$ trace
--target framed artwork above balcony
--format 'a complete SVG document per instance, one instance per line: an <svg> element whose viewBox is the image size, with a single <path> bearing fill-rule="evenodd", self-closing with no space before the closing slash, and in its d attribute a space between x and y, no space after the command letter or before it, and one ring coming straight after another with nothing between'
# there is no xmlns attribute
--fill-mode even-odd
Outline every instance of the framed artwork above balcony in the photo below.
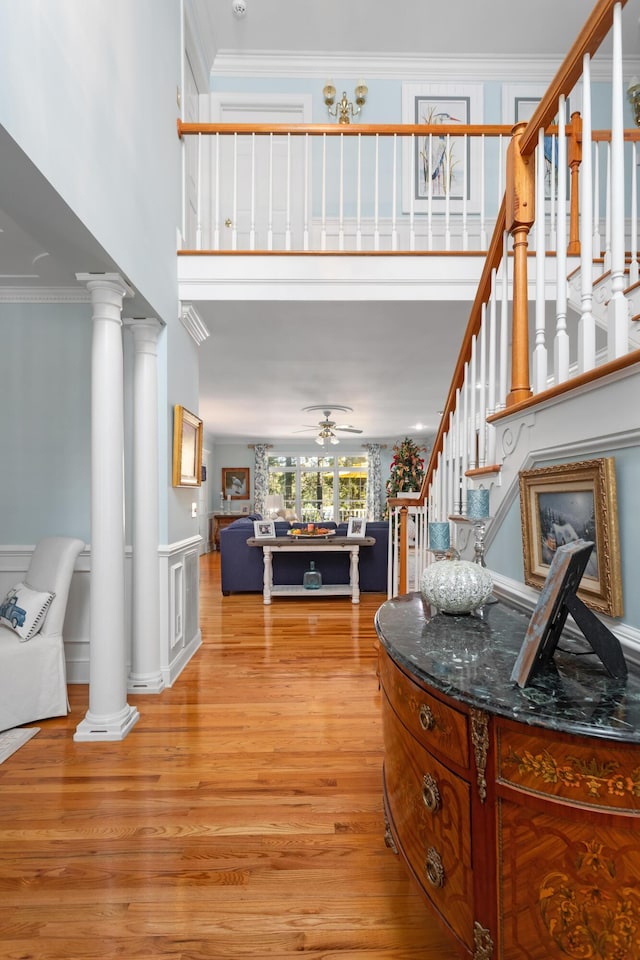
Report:
<svg viewBox="0 0 640 960"><path fill-rule="evenodd" d="M427 136L404 137L402 149L402 198L403 212L408 213L440 215L448 213L474 212L480 210L482 147L480 139L461 134L461 136L431 134ZM404 83L402 90L402 118L404 124L425 124L437 126L463 126L482 123L482 84Z"/></svg>

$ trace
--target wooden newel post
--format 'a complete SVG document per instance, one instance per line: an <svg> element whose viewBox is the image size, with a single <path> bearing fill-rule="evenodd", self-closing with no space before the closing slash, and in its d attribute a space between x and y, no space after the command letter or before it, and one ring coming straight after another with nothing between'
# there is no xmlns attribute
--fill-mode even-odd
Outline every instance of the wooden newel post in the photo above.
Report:
<svg viewBox="0 0 640 960"><path fill-rule="evenodd" d="M568 143L568 163L571 173L570 208L569 242L566 254L580 256L579 225L579 170L582 159L582 119L579 112L574 112L571 116L571 133Z"/></svg>
<svg viewBox="0 0 640 960"><path fill-rule="evenodd" d="M520 150L520 141L527 124L523 121L513 128L511 141L507 151L506 182L506 229L513 238L514 252L511 388L506 401L508 407L528 398L532 395L529 376L528 308L528 286L527 265L528 233L535 220L535 165L532 157L522 157Z"/></svg>

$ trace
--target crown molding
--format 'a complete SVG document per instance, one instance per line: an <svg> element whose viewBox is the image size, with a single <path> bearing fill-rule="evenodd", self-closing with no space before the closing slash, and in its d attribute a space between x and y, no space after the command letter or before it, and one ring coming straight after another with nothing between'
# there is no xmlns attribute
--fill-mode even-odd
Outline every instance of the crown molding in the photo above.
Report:
<svg viewBox="0 0 640 960"><path fill-rule="evenodd" d="M91 303L91 295L86 287L66 287L0 286L0 303Z"/></svg>
<svg viewBox="0 0 640 960"><path fill-rule="evenodd" d="M210 336L210 332L196 309L192 303L185 302L181 304L180 318L183 325L198 346Z"/></svg>
<svg viewBox="0 0 640 960"><path fill-rule="evenodd" d="M538 58L499 58L491 56L457 58L442 54L433 55L409 54L402 56L379 53L364 56L356 53L333 53L274 51L266 52L254 50L241 53L235 50L223 49L216 54L211 73L212 79L227 77L273 77L293 79L310 78L325 80L335 75L343 79L366 77L369 81L373 79L412 80L503 80L508 77L511 82L551 82L561 64L560 59ZM611 61L608 57L593 59L591 73L594 80L610 79ZM627 61L630 67L638 64Z"/></svg>

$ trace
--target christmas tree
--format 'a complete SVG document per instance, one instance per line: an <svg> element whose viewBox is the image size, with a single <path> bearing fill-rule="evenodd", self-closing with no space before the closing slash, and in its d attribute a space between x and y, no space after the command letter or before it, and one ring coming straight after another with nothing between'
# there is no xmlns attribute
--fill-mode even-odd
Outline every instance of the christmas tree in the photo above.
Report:
<svg viewBox="0 0 640 960"><path fill-rule="evenodd" d="M410 438L406 436L402 442L394 445L393 450L394 454L390 468L390 476L386 486L387 497L393 498L400 492L420 491L424 474L424 460L421 454L426 448L421 447Z"/></svg>

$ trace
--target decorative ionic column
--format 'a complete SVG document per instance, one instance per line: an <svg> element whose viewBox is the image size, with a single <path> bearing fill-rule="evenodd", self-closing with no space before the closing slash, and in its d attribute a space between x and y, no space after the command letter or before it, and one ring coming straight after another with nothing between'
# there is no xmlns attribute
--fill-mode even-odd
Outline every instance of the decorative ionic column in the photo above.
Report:
<svg viewBox="0 0 640 960"><path fill-rule="evenodd" d="M157 693L165 688L161 669L160 628L159 606L160 602L158 547L159 534L158 449L158 407L157 344L162 325L158 320L151 318L125 319L125 327L131 330L134 344L133 479L133 617L131 666L128 681L128 690L132 693Z"/></svg>
<svg viewBox="0 0 640 960"><path fill-rule="evenodd" d="M127 703L127 667L125 621L124 461L124 430L122 308L124 296L132 296L132 291L118 274L78 274L77 279L86 284L92 298L93 320L91 402L91 548L89 709L73 735L75 741L115 741L124 739L139 718L138 710Z"/></svg>

